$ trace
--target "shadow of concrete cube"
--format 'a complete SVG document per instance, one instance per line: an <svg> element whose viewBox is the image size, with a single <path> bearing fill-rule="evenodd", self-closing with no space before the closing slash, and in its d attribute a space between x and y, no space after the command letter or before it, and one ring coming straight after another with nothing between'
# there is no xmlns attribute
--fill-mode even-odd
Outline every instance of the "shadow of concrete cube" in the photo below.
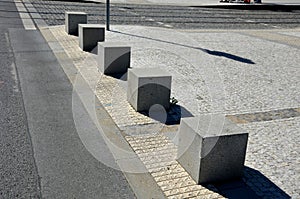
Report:
<svg viewBox="0 0 300 199"><path fill-rule="evenodd" d="M223 116L220 118L216 118L209 115L187 118L182 118L179 130L178 153L177 161L178 161L198 184L207 183L219 182L241 178L243 174L244 164L248 137L248 133L243 130Z"/></svg>
<svg viewBox="0 0 300 199"><path fill-rule="evenodd" d="M65 29L68 34L78 36L78 25L81 24L86 24L87 22L87 14L84 12L65 12Z"/></svg>
<svg viewBox="0 0 300 199"><path fill-rule="evenodd" d="M97 47L97 43L105 40L105 29L103 25L97 24L80 24L78 25L79 29L79 45L82 50L86 51L90 51Z"/></svg>
<svg viewBox="0 0 300 199"><path fill-rule="evenodd" d="M153 105L158 104L162 106L166 109L169 109L170 104L170 100L171 84L172 76L167 72L159 68L136 68L128 70L128 79L127 100L133 107L137 111L148 111Z"/></svg>
<svg viewBox="0 0 300 199"><path fill-rule="evenodd" d="M122 74L127 72L130 65L131 49L128 45L122 44L118 42L99 42L98 45L98 70L105 74Z"/></svg>

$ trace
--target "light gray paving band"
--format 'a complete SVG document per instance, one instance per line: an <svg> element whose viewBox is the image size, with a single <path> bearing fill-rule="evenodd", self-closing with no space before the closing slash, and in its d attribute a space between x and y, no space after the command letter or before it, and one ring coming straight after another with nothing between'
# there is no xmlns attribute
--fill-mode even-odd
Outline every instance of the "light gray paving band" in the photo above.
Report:
<svg viewBox="0 0 300 199"><path fill-rule="evenodd" d="M35 24L34 23L30 16L30 15L25 6L23 2L21 1L17 1L15 0L15 3L19 13L21 19L24 27L27 30L36 30Z"/></svg>
<svg viewBox="0 0 300 199"><path fill-rule="evenodd" d="M37 26L39 28L48 26L47 25L46 23L34 7L29 0L21 0L29 13L31 18Z"/></svg>

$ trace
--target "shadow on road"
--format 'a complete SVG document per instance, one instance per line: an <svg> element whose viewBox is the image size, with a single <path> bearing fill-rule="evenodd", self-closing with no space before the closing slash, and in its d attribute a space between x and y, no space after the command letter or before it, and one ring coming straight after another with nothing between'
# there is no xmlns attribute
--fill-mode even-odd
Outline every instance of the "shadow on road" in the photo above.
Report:
<svg viewBox="0 0 300 199"><path fill-rule="evenodd" d="M200 49L207 53L211 55L223 57L237 61L242 62L248 64L255 64L252 60L244 58L231 54L219 51L213 51L205 49Z"/></svg>
<svg viewBox="0 0 300 199"><path fill-rule="evenodd" d="M255 199L270 198L274 198L287 199L291 197L276 185L259 171L249 167L245 167L244 172L244 177L240 180L233 181L213 184L218 190L217 192L225 197L231 199L241 199L239 198L248 199ZM211 189L211 185L203 185L209 189ZM212 191L216 192L213 188Z"/></svg>
<svg viewBox="0 0 300 199"><path fill-rule="evenodd" d="M112 32L129 36L141 38L165 43L178 46L194 49L199 50L206 53L210 55L216 56L223 57L236 61L248 64L256 64L252 60L235 55L229 53L218 51L213 51L199 47L190 46L190 45L181 44L173 42L163 40L144 36L132 34L122 32L113 30L110 31Z"/></svg>

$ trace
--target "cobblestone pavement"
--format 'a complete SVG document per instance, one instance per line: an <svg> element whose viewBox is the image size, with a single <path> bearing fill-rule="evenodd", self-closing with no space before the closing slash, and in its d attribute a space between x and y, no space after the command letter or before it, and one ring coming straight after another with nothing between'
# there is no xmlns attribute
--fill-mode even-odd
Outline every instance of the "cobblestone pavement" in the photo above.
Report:
<svg viewBox="0 0 300 199"><path fill-rule="evenodd" d="M154 28L147 29L136 27L126 27L122 26L111 32L107 32L106 41L127 41L132 47L132 67L147 67L159 66L170 72L173 77L172 88L172 96L179 100L179 105L186 111L186 116L204 113L222 113L245 129L250 134L246 162L245 176L243 180L257 195L268 198L288 198L288 195L299 199L299 171L299 139L297 133L299 129L299 108L287 108L291 107L299 107L299 101L296 97L288 99L283 95L279 98L273 96L275 89L271 87L268 95L268 89L259 87L265 87L265 81L259 82L263 68L269 65L261 61L261 67L251 71L255 65L234 60L222 60L221 64L212 64L218 60L212 60L205 52L194 49L197 56L190 49L188 54L183 50L189 42L172 51L164 52L171 47L175 45L165 37L151 43L146 42L150 35L167 35L167 30ZM77 37L65 35L64 26L54 26L49 29L56 38L90 85L94 89L97 96L120 129L124 131L126 139L149 170L151 174L168 196L172 197L179 196L183 193L190 194L202 194L203 187L196 186L192 180L186 190L180 187L185 187L186 173L178 174L180 165L175 161L177 147L174 137L176 137L177 125L170 131L164 125L140 113L135 112L126 101L126 82L123 77L117 78L97 74L97 68L96 55L81 51L78 45ZM299 92L297 78L287 77L296 75L297 68L292 63L298 60L280 63L281 69L279 73L275 71L267 76L271 81L278 81L276 85L280 85L279 81L288 81L283 84L286 95L293 96ZM201 71L195 68L202 67L202 62L209 63L204 66L220 66L218 75L223 74L222 90L224 94L225 104L210 99L214 96L212 88L208 86L210 79L205 78ZM183 36L182 32L177 33L171 32L175 38L179 38L178 34L187 41L194 37L201 38L213 35L210 42L202 38L202 44L214 46L219 34L229 39L238 41L251 40L252 44L257 44L258 40L237 32L233 39L228 33L220 32L211 33L203 32L198 33L188 32L189 36ZM267 41L265 41L262 48L266 48L270 45L277 49L285 48L280 53L297 53L298 49ZM151 170L153 165L150 161L155 160L156 164L155 168L165 169L175 173L163 175L157 178L156 173ZM249 67L248 71L241 71L254 80L249 81L248 76L243 78L234 77L234 74L242 70L242 66L245 68ZM250 89L254 86L253 92L257 89L261 89L264 96L258 96L247 93L246 89ZM199 57L193 63L187 62L186 55ZM220 68L227 61L235 67L229 67L231 71ZM175 184L173 189L166 188L164 183ZM130 31L145 35L144 37L135 37ZM245 91L245 96L237 90ZM231 96L235 94L239 96L232 99ZM153 146L153 150L149 152L149 146ZM171 178L179 181L167 181ZM267 103L259 103L259 99ZM249 82L249 88L244 88ZM260 85L253 85L253 81ZM151 156L156 158L149 160ZM181 52L179 56L176 52Z"/></svg>
<svg viewBox="0 0 300 199"><path fill-rule="evenodd" d="M300 21L300 10L294 10L289 12L277 10L278 11L258 10L243 10L223 9L196 7L184 7L164 5L140 5L124 3L125 4L111 4L111 24L116 25L139 25L163 27L181 29L206 29L210 28L217 29L263 29L286 28L290 28L299 27ZM78 11L83 11L89 14L89 18L88 19L90 23L105 23L105 4L88 3L61 1L30 0L33 5L45 21L50 25L64 25L64 14L65 10Z"/></svg>
<svg viewBox="0 0 300 199"><path fill-rule="evenodd" d="M300 192L299 188L300 186L299 165L300 161L299 156L299 141L300 117L286 119L269 121L265 122L256 122L240 125L243 128L249 132L250 136L247 150L246 165L251 168L254 168L259 171L271 181L287 193L293 198L300 198ZM263 195L273 189L263 180L258 180L253 182L250 177L248 180L248 185L256 187L257 195ZM269 198L280 198L276 195L269 195L277 192L272 192L265 195Z"/></svg>
<svg viewBox="0 0 300 199"><path fill-rule="evenodd" d="M40 177L38 173L34 156L33 146L28 129L28 121L24 106L24 100L17 69L15 55L13 51L13 41L10 34L12 29L22 29L23 27L17 8L13 0L8 0L4 1L0 1L0 198L29 198L36 199L40 197ZM10 10L12 12L7 12L6 10Z"/></svg>
<svg viewBox="0 0 300 199"><path fill-rule="evenodd" d="M181 117L204 114L222 114L235 122L249 133L245 173L243 182L261 198L300 198L299 184L300 180L299 135L300 124L299 113L300 101L299 97L300 89L299 73L300 29L291 29L238 31L218 30L170 30L166 29L135 26L113 26L113 31L106 32L106 41L122 41L132 46L132 61L131 66L135 68L154 67L160 67L171 73L173 78L171 95L178 100L179 112L175 110L175 115L179 113ZM114 121L125 134L126 139L138 155L158 184L167 196L181 198L198 196L204 193L209 197L222 197L205 188L194 184L176 161L176 137L177 125L165 125L140 113L136 113L126 101L126 84L125 77L117 78L101 75L97 71L96 56L90 53L82 52L78 46L78 38L73 36L67 36L63 26L55 26L48 28L51 32L79 70ZM50 24L58 24L57 18L52 19L47 15L46 21ZM148 157L154 157L157 165L153 166ZM210 190L218 191L212 186ZM162 174L156 172L167 172Z"/></svg>

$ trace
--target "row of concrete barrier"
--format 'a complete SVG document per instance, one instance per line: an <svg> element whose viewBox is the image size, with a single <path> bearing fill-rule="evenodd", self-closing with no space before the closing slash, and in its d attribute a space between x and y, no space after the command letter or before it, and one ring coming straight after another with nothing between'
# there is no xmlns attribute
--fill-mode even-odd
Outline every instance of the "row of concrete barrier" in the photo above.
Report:
<svg viewBox="0 0 300 199"><path fill-rule="evenodd" d="M136 111L147 111L155 104L161 104L165 109L169 109L170 100L171 80L172 78L170 74L163 70L158 68L134 68L130 69L131 47L119 42L105 42L105 29L103 25L97 24L87 24L87 14L82 12L65 12L66 22L66 33L80 36L79 37L79 45L82 50L86 51L90 51L97 47L97 52L98 70L106 75L120 74L124 74L128 72L128 88L127 97L129 102Z"/></svg>
<svg viewBox="0 0 300 199"><path fill-rule="evenodd" d="M248 134L224 117L213 117L209 115L199 117L183 118L181 120L179 131L178 154L178 161L197 183L203 183L218 182L242 177L248 138ZM97 24L87 24L87 14L82 12L65 12L65 19L66 33L79 36L79 45L82 50L86 51L90 51L97 47L98 65L99 71L106 75L117 74L124 74L128 71L127 82L128 80L127 97L128 101L136 111L148 111L153 105L158 104L168 110L170 105L170 96L172 76L167 72L159 68L130 68L131 47L117 42L105 42L105 29L103 25Z"/></svg>

